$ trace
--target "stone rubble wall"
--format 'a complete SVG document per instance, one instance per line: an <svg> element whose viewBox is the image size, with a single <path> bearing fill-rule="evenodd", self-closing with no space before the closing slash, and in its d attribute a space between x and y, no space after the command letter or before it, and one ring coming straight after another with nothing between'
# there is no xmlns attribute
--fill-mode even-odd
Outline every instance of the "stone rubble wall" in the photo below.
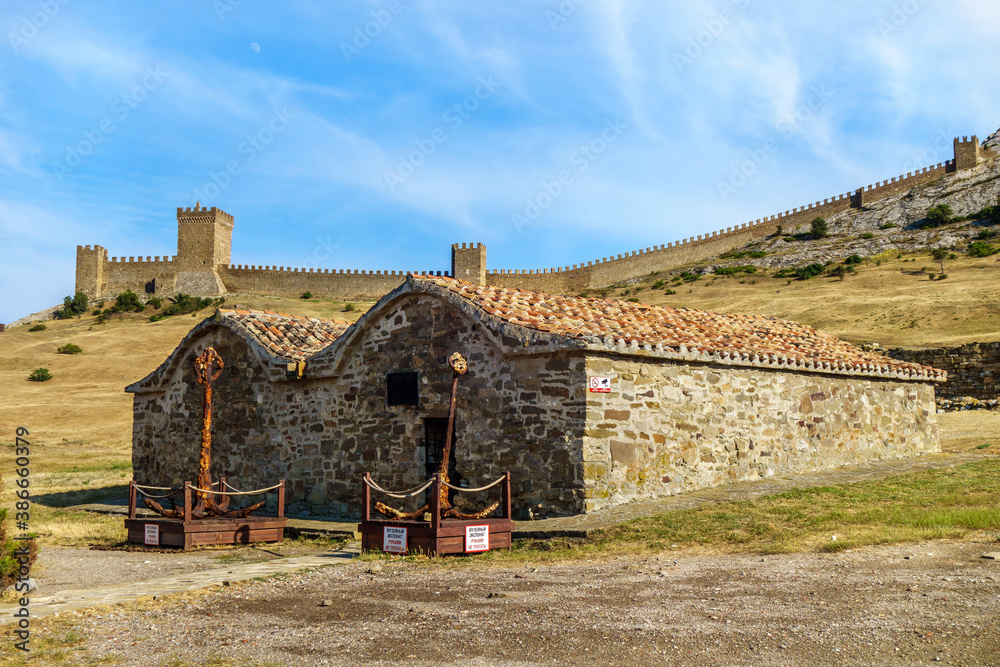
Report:
<svg viewBox="0 0 1000 667"><path fill-rule="evenodd" d="M969 397L983 401L988 401L1000 398L1000 341L991 343L972 343L956 347L919 350L893 349L886 351L887 356L900 360L934 367L948 371L948 382L937 387L937 397L942 400Z"/></svg>
<svg viewBox="0 0 1000 667"><path fill-rule="evenodd" d="M587 375L612 377L611 392L587 394L587 428L583 439L584 465L588 511L642 498L670 495L728 483L817 470L881 459L910 457L940 450L935 419L934 387L924 384L783 372L721 366L642 361L612 355L597 355L586 358Z"/></svg>
<svg viewBox="0 0 1000 667"><path fill-rule="evenodd" d="M425 417L447 418L452 374L447 358L453 351L463 352L469 363L469 372L459 380L455 457L458 474L476 487L511 471L515 519L571 514L583 512L582 424L585 401L584 359L556 355L507 358L496 344L484 339L477 324L440 298L426 295L408 295L362 331L333 377L308 378L325 370L307 361L305 380L270 383L244 342L221 325L190 345L166 391L135 396L133 440L134 473L139 484L177 485L196 476L199 443L201 387L194 382L191 360L208 344L214 345L227 364L214 392L212 478L224 475L238 488L259 488L287 478L288 512L359 518L362 478L367 471L382 488L400 490L416 486L427 478L423 424ZM421 402L419 406L387 406L386 373L398 371L419 372ZM462 507L480 509L497 496L484 494L461 498ZM423 498L405 504L375 495L372 499L412 510L427 500Z"/></svg>

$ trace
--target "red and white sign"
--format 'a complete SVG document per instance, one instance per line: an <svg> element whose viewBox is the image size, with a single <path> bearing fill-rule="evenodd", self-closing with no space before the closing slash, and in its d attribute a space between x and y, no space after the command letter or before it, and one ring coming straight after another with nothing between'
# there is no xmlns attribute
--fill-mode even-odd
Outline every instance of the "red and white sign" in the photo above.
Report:
<svg viewBox="0 0 1000 667"><path fill-rule="evenodd" d="M382 551L389 553L407 553L407 528L403 527L397 527L385 526L384 529Z"/></svg>
<svg viewBox="0 0 1000 667"><path fill-rule="evenodd" d="M591 376L589 379L589 392L606 393L610 393L611 387L611 377L595 376Z"/></svg>
<svg viewBox="0 0 1000 667"><path fill-rule="evenodd" d="M481 552L489 550L489 525L471 525L466 527L465 532L465 552L469 553L474 552Z"/></svg>
<svg viewBox="0 0 1000 667"><path fill-rule="evenodd" d="M144 524L145 533L144 534L144 545L159 546L160 543L159 538L159 526L155 524Z"/></svg>

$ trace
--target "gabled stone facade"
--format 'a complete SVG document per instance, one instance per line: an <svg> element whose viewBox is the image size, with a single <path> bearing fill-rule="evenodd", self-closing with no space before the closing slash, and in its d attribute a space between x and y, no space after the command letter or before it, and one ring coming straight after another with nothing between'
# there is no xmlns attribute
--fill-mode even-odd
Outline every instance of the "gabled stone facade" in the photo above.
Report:
<svg viewBox="0 0 1000 667"><path fill-rule="evenodd" d="M510 470L517 518L579 513L639 498L673 494L723 483L937 451L933 385L945 376L933 369L877 357L810 328L771 318L751 318L491 288L447 278L412 276L350 327L274 314L222 311L198 325L159 369L127 389L134 394L133 462L138 483L173 486L196 475L201 387L194 383L191 360L210 344L220 352L227 366L216 385L213 425L213 477L225 476L242 489L265 486L280 478L288 479L289 512L357 517L360 510L361 477L368 471L385 488L412 488L428 477L425 422L447 416L452 374L446 357L457 350L467 357L470 371L459 381L455 468L473 487ZM419 398L417 405L388 405L386 390L388 373L416 372ZM609 377L608 393L589 391L592 377Z"/></svg>

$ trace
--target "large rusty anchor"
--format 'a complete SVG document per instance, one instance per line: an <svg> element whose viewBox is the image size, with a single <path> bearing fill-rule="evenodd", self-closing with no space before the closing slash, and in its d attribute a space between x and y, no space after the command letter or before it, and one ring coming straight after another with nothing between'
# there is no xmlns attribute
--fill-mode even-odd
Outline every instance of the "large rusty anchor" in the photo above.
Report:
<svg viewBox="0 0 1000 667"><path fill-rule="evenodd" d="M471 514L462 513L452 505L449 499L449 484L448 468L452 445L452 436L456 410L458 381L460 376L464 375L468 369L467 362L460 353L456 352L449 357L449 363L453 370L453 376L447 430L439 472L440 478L442 483L440 493L440 506L443 518L453 518L469 520L475 520L484 518L498 508L500 503L496 502L479 512ZM412 512L407 513L388 506L381 502L377 502L375 506L378 511L396 519L406 520L421 517L431 508L428 504Z"/></svg>
<svg viewBox="0 0 1000 667"><path fill-rule="evenodd" d="M264 500L243 509L229 511L230 496L224 494L218 502L211 491L213 484L210 474L211 451L212 384L220 375L224 367L224 362L215 349L209 346L194 361L196 381L204 387L203 421L201 435L201 448L199 462L199 472L195 487L195 497L196 503L191 509L191 516L198 518L210 516L235 518L247 516L264 505ZM166 517L183 518L184 513L182 508L166 509L150 498L143 498L144 502L149 508Z"/></svg>

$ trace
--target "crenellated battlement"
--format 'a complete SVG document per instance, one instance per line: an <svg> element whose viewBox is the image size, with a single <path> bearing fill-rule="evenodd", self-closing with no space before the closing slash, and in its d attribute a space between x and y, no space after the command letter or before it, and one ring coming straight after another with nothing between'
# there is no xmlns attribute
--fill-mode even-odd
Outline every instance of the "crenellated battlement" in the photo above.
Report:
<svg viewBox="0 0 1000 667"><path fill-rule="evenodd" d="M178 222L189 222L209 218L217 218L234 225L234 217L222 210L215 207L201 207L199 202L195 207L177 207L177 216Z"/></svg>
<svg viewBox="0 0 1000 667"><path fill-rule="evenodd" d="M696 261L702 261L772 234L781 226L790 231L807 226L817 216L828 217L852 208L859 208L957 171L974 168L984 160L996 157L996 152L981 146L976 135L954 138L955 158L785 211L711 232L568 266L523 270L487 270L486 245L475 242L454 243L451 247L451 271L344 270L231 264L231 243L235 217L216 207L177 207L178 251L176 256L110 257L103 246L77 246L77 289L94 296L113 296L123 289L165 292L180 290L209 290L213 295L228 292L297 296L308 291L318 296L378 298L396 287L409 274L452 276L475 283L567 293L603 286Z"/></svg>

